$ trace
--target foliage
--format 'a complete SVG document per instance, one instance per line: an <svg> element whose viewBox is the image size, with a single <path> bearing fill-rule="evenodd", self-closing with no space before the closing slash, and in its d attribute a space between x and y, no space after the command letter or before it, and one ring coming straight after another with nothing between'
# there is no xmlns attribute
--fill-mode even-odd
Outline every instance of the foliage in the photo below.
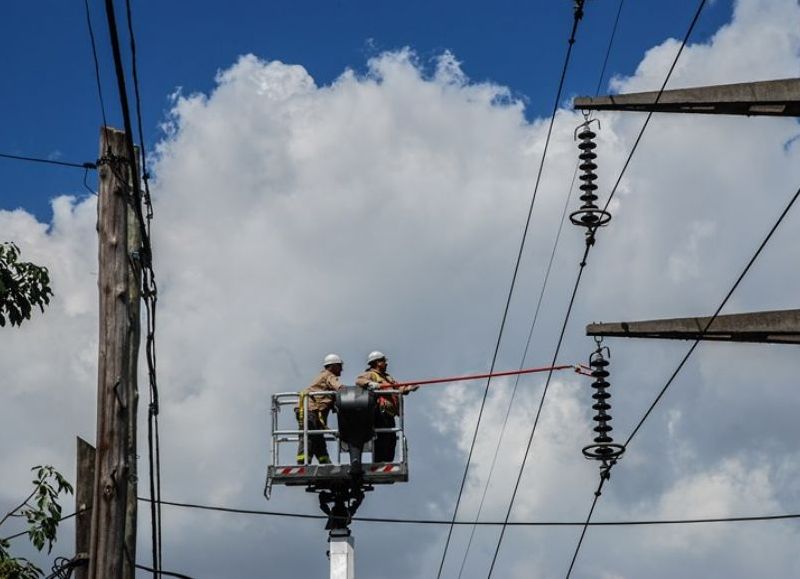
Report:
<svg viewBox="0 0 800 579"><path fill-rule="evenodd" d="M33 490L23 502L4 516L0 522L0 526L11 518L24 518L28 525L27 535L31 543L41 552L46 545L49 553L56 538L58 526L61 520L62 510L57 498L63 493L73 494L73 488L62 475L51 466L38 466L31 469L37 474L32 482ZM44 574L38 567L23 557L13 557L10 553L10 538L0 539L0 579L39 579Z"/></svg>
<svg viewBox="0 0 800 579"><path fill-rule="evenodd" d="M47 268L30 263L19 261L20 250L13 242L1 242L0 247L0 326L5 326L7 319L13 325L19 326L25 319L30 319L32 310L37 305L43 313L44 306L48 304L53 293L50 287L49 274Z"/></svg>

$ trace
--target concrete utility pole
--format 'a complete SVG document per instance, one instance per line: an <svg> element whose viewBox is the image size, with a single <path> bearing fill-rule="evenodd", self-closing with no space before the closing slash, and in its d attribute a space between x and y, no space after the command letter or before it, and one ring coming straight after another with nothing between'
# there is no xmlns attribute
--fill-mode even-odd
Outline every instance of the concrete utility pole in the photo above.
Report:
<svg viewBox="0 0 800 579"><path fill-rule="evenodd" d="M701 331L710 323L711 317L679 318L643 321L589 324L586 328L587 335L594 336L641 338L719 341L758 343L800 344L800 309L721 315L714 319L704 335Z"/></svg>
<svg viewBox="0 0 800 579"><path fill-rule="evenodd" d="M709 114L760 116L800 117L800 78L776 80L669 90L663 91L657 103L658 91L591 97L579 97L574 99L573 108L585 111L601 110Z"/></svg>
<svg viewBox="0 0 800 579"><path fill-rule="evenodd" d="M117 579L134 578L136 518L136 410L138 399L136 383L136 365L138 357L139 325L138 291L140 275L136 257L136 236L130 232L138 226L130 217L131 181L138 178L135 161L128 159L125 132L105 127L101 129L99 170L100 182L98 206L99 262L98 286L99 292L99 348L96 457L88 579Z"/></svg>
<svg viewBox="0 0 800 579"><path fill-rule="evenodd" d="M585 111L626 111L792 117L800 117L800 78L784 79L670 90L646 92L594 97L578 97L572 102L575 109ZM765 311L717 316L704 334L703 330L709 323L712 317L703 317L591 324L586 327L586 335L640 338L671 339L690 339L761 343L800 344L800 310Z"/></svg>

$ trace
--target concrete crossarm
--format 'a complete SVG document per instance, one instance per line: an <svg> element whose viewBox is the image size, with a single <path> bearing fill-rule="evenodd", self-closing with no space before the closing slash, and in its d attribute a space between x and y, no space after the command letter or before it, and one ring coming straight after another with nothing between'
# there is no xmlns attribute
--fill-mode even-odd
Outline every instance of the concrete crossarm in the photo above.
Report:
<svg viewBox="0 0 800 579"><path fill-rule="evenodd" d="M786 79L669 90L665 90L656 104L658 91L602 96L598 97L576 97L573 104L575 109L587 111L593 110L642 111L763 116L800 117L800 78Z"/></svg>
<svg viewBox="0 0 800 579"><path fill-rule="evenodd" d="M723 315L718 316L702 338L704 340L767 343L800 344L800 309ZM696 317L643 321L589 324L585 329L588 336L597 336L696 340L711 318L707 317Z"/></svg>

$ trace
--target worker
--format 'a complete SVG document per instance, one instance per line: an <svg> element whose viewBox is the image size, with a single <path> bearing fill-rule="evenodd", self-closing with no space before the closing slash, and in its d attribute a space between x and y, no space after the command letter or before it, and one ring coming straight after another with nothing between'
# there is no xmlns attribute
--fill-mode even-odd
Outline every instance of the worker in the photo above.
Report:
<svg viewBox="0 0 800 579"><path fill-rule="evenodd" d="M306 452L303 433L306 424L308 430L328 430L327 419L330 409L334 406L335 397L324 395L311 395L311 394L329 391L335 393L342 386L340 379L343 367L343 360L337 354L328 354L323 361L324 368L309 386L300 392L299 400L295 411L300 431L297 458L297 464L306 464ZM308 434L307 464L310 464L315 456L320 464L330 464L330 459L323 433ZM304 413L307 407L308 413L307 421L304 421Z"/></svg>
<svg viewBox="0 0 800 579"><path fill-rule="evenodd" d="M368 354L367 361L368 368L356 378L356 385L377 392L388 389L400 391L404 395L416 390L419 386L414 385L395 387L396 381L387 371L388 361L385 355L381 352L376 350ZM400 401L398 394L386 394L377 396L375 423L375 429L395 427L395 418L398 414ZM373 448L373 462L394 462L397 439L395 432L378 432L376 436Z"/></svg>

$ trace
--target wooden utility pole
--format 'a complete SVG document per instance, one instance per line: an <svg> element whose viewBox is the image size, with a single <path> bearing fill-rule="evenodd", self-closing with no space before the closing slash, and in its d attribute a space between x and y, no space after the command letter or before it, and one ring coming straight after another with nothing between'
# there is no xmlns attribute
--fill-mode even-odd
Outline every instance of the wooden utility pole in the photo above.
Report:
<svg viewBox="0 0 800 579"><path fill-rule="evenodd" d="M94 447L79 437L77 437L77 471L75 491L76 513L75 554L76 558L83 560L85 564L75 567L74 572L75 579L87 579L90 540L94 482L95 476L95 464L96 456Z"/></svg>
<svg viewBox="0 0 800 579"><path fill-rule="evenodd" d="M138 502L137 433L137 422L139 397L138 386L138 365L140 342L140 306L142 282L142 271L140 255L142 243L141 230L138 223L138 218L130 204L127 211L128 231L127 241L130 260L131 274L128 285L129 310L131 323L131 336L128 355L128 373L129 383L127 400L128 408L128 421L127 454L128 460L127 497L125 524L125 548L130 558L123 567L123 579L134 579L135 572ZM134 161L132 178L138 179L138 164ZM138 146L134 151L138 158L139 151Z"/></svg>
<svg viewBox="0 0 800 579"><path fill-rule="evenodd" d="M128 160L125 132L105 127L101 131L99 172L100 180L98 208L99 260L98 288L99 292L99 348L96 455L89 570L88 579L121 579L134 577L136 518L136 409L138 398L136 383L136 363L138 356L139 322L138 291L140 271L135 251L139 246L129 247L129 243L137 238L130 231L139 228L131 216L132 180L139 179L134 160Z"/></svg>

